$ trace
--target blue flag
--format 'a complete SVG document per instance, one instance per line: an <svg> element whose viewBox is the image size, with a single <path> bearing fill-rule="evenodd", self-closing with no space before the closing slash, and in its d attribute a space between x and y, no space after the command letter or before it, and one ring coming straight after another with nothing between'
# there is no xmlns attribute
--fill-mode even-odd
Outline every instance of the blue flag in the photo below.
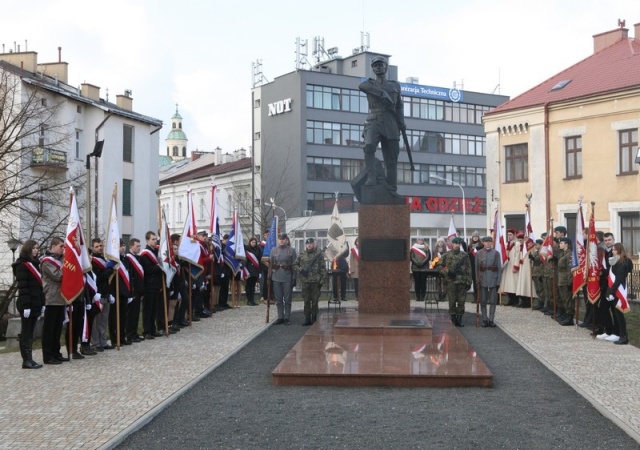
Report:
<svg viewBox="0 0 640 450"><path fill-rule="evenodd" d="M269 258L270 256L271 250L277 246L277 239L278 217L274 215L272 222L265 244L263 251L262 258Z"/></svg>

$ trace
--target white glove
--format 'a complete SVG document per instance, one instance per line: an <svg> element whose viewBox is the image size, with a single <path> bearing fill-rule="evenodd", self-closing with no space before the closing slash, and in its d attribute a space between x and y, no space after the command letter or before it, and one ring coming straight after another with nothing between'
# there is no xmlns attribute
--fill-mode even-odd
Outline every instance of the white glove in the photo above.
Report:
<svg viewBox="0 0 640 450"><path fill-rule="evenodd" d="M29 309L25 309L23 312L23 317L25 318L29 318L30 316L31 310Z"/></svg>
<svg viewBox="0 0 640 450"><path fill-rule="evenodd" d="M205 284L204 284L200 286L200 291L204 291L206 288Z"/></svg>
<svg viewBox="0 0 640 450"><path fill-rule="evenodd" d="M128 298L127 300L127 304L130 304L133 300L133 298Z"/></svg>
<svg viewBox="0 0 640 450"><path fill-rule="evenodd" d="M89 305L85 305L87 306L85 307L87 311L90 311L92 307L92 306L91 304L87 304Z"/></svg>
<svg viewBox="0 0 640 450"><path fill-rule="evenodd" d="M609 300L607 301L614 301L615 299L616 298L612 295L609 295L607 299Z"/></svg>
<svg viewBox="0 0 640 450"><path fill-rule="evenodd" d="M192 289L196 289L196 287L197 287L195 283L192 285Z"/></svg>
<svg viewBox="0 0 640 450"><path fill-rule="evenodd" d="M109 295L109 302L112 304L116 303L115 302L115 298L111 295Z"/></svg>
<svg viewBox="0 0 640 450"><path fill-rule="evenodd" d="M177 298L179 300L183 299L182 298L180 293L178 293Z"/></svg>
<svg viewBox="0 0 640 450"><path fill-rule="evenodd" d="M41 315L44 315L45 313L46 306L43 306L41 311Z"/></svg>
<svg viewBox="0 0 640 450"><path fill-rule="evenodd" d="M99 302L101 299L102 298L100 293L96 293L93 298L94 303L95 302Z"/></svg>

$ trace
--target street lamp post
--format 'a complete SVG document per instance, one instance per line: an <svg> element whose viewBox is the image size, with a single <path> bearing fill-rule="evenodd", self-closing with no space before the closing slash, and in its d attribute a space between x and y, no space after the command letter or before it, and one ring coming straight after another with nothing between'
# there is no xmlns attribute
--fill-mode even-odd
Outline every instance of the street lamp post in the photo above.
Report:
<svg viewBox="0 0 640 450"><path fill-rule="evenodd" d="M283 212L284 218L284 232L286 232L286 223L287 219L286 212L282 207L276 205L274 201L274 198L270 198L270 203L266 205L273 207L271 208L275 208L279 209Z"/></svg>
<svg viewBox="0 0 640 450"><path fill-rule="evenodd" d="M20 241L12 237L8 240L7 239L7 244L12 252L12 262L15 262L15 253L18 247L21 243Z"/></svg>
<svg viewBox="0 0 640 450"><path fill-rule="evenodd" d="M453 185L457 185L461 190L462 194L462 199L463 221L463 230L465 242L467 238L466 217L466 198L464 189L461 184L449 179L444 178L434 174L430 174L430 178L438 179L444 181Z"/></svg>

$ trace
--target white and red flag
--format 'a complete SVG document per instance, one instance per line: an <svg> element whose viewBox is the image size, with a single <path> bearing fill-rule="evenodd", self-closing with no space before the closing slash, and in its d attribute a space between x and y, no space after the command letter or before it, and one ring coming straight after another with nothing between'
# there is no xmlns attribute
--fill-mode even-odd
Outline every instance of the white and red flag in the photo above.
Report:
<svg viewBox="0 0 640 450"><path fill-rule="evenodd" d="M527 253L534 247L536 238L532 228L530 217L530 206L528 203L526 206L525 217L524 244L522 247L522 253L523 257Z"/></svg>
<svg viewBox="0 0 640 450"><path fill-rule="evenodd" d="M500 219L500 215L498 209L496 209L494 217L494 227L493 225L494 233L494 240L495 242L494 247L498 252L501 256L502 264L506 262L508 258L504 237L502 233L502 227Z"/></svg>
<svg viewBox="0 0 640 450"><path fill-rule="evenodd" d="M213 246L214 255L218 263L223 263L224 261L222 250L220 230L218 209L216 193L217 189L217 185L212 185L212 190L211 207L210 216L211 220L210 223L209 232Z"/></svg>
<svg viewBox="0 0 640 450"><path fill-rule="evenodd" d="M575 296L586 283L587 256L584 239L584 220L583 213L582 202L580 199L578 206L578 211L576 219L576 226L572 261L573 283L573 295Z"/></svg>
<svg viewBox="0 0 640 450"><path fill-rule="evenodd" d="M119 229L116 204L117 204L117 182L112 194L109 218L104 253L105 259L115 262L117 265L117 273L129 292L131 291L130 284L130 279L128 271L124 265L120 260L120 247L121 235Z"/></svg>
<svg viewBox="0 0 640 450"><path fill-rule="evenodd" d="M191 189L187 189L187 216L185 220L185 224L180 242L178 253L180 259L184 260L190 264L193 277L197 278L204 270L203 265L200 263L202 256L201 246L196 237L197 231L193 206L192 199L192 193Z"/></svg>
<svg viewBox="0 0 640 450"><path fill-rule="evenodd" d="M617 289L614 295L617 300L616 307L619 310L623 313L626 313L630 311L630 308L627 295L627 287L620 284ZM615 276L613 273L613 266L611 266L609 271L608 278L608 287L610 288L614 286L615 280Z"/></svg>
<svg viewBox="0 0 640 450"><path fill-rule="evenodd" d="M171 282L177 271L177 264L176 262L172 244L170 240L170 233L165 213L163 208L161 215L161 222L159 241L159 259L160 265L165 275L165 281L166 287L170 287Z"/></svg>
<svg viewBox="0 0 640 450"><path fill-rule="evenodd" d="M601 292L600 289L600 276L602 268L601 261L598 255L598 242L595 227L594 209L592 205L592 209L589 221L588 242L588 249L587 256L588 260L587 269L587 299L593 304L599 300Z"/></svg>
<svg viewBox="0 0 640 450"><path fill-rule="evenodd" d="M452 213L451 217L448 232L446 243L448 249L452 249L451 241L453 238L458 237L458 233L456 227L455 228L454 217Z"/></svg>
<svg viewBox="0 0 640 450"><path fill-rule="evenodd" d="M66 233L65 246L64 262L62 270L61 293L68 305L83 292L84 286L84 274L91 271L91 263L88 252L80 221L75 193L71 189L70 211Z"/></svg>

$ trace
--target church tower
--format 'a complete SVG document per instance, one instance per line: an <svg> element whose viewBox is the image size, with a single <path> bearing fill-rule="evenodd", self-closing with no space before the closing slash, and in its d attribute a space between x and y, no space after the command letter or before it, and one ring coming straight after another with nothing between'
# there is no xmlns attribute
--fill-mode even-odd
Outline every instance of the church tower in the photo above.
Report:
<svg viewBox="0 0 640 450"><path fill-rule="evenodd" d="M166 139L166 144L167 154L171 159L175 161L183 159L187 157L187 144L188 140L186 135L182 129L182 118L178 111L178 106L176 103L176 111L171 120L172 124L171 129Z"/></svg>

